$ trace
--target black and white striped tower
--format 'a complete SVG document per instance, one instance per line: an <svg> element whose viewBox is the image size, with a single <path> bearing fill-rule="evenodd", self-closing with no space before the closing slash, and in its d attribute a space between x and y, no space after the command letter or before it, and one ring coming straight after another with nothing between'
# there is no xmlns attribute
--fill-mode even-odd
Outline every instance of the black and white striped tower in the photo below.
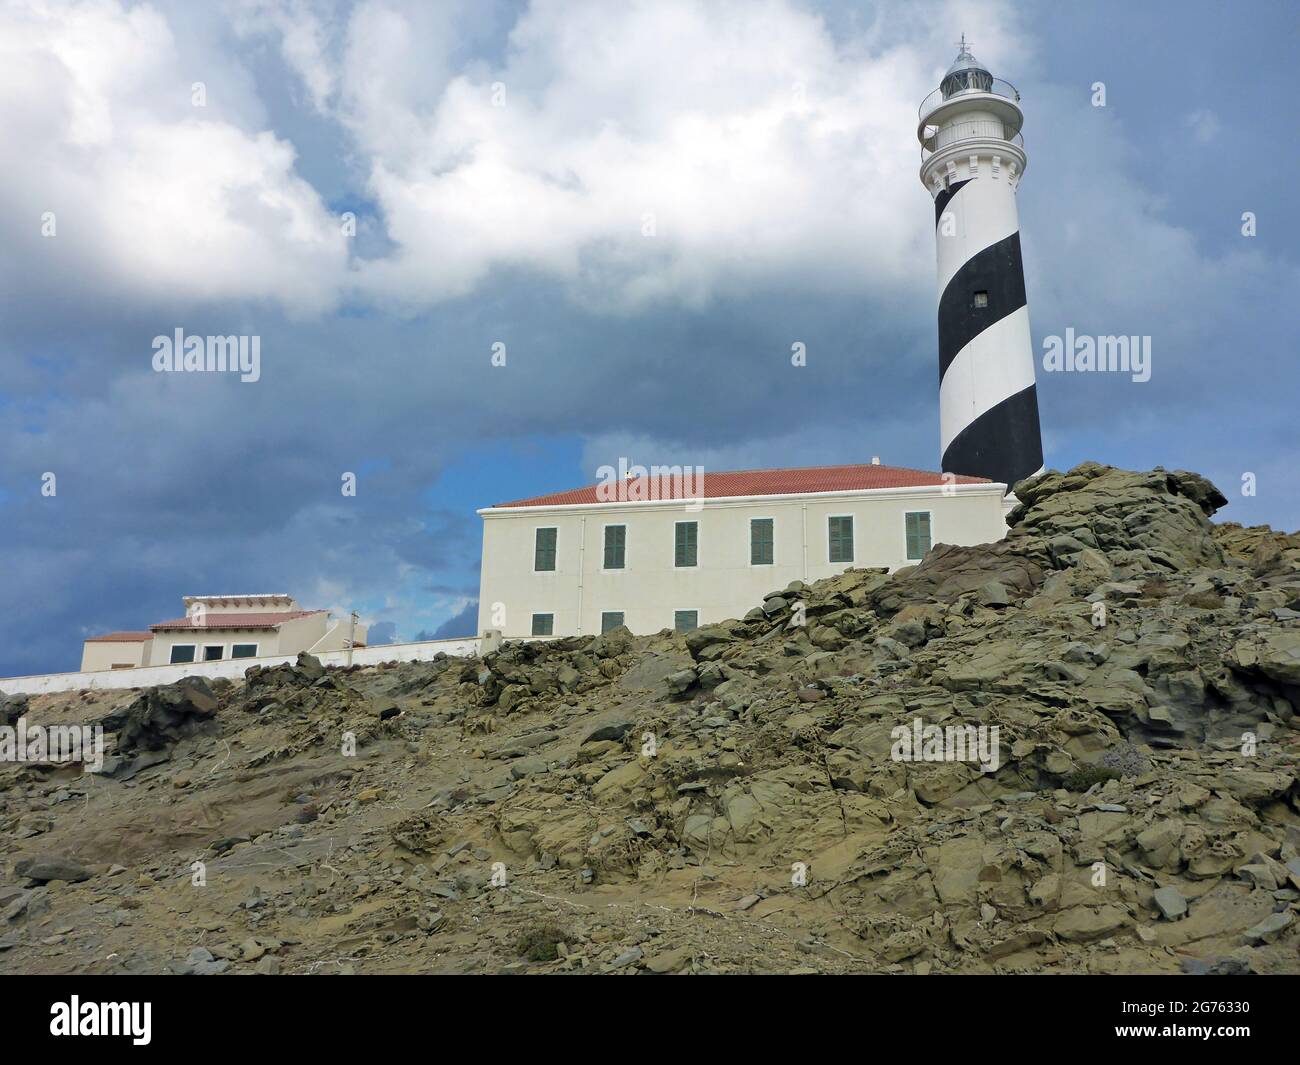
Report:
<svg viewBox="0 0 1300 1065"><path fill-rule="evenodd" d="M1019 236L1016 192L1027 162L1021 135L1023 116L1015 88L991 75L971 54L963 37L959 55L936 90L921 104L918 134L922 147L921 180L934 197L939 289L938 325L940 368L941 469L946 472L986 477L1009 485L1042 469L1043 461L1033 355Z"/></svg>

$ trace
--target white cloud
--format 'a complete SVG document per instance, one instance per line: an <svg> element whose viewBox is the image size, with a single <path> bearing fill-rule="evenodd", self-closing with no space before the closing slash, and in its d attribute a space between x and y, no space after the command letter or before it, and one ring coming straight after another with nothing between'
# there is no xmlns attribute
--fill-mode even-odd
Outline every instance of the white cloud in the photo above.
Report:
<svg viewBox="0 0 1300 1065"><path fill-rule="evenodd" d="M1045 85L1034 88L1035 114L1053 116L1026 130L1030 161L1020 195L1031 316L1037 333L1061 335L1068 326L1081 333L1152 335L1156 375L1199 388L1217 368L1207 356L1207 343L1234 315L1247 319L1251 303L1281 306L1298 281L1295 265L1269 256L1244 237L1215 254L1208 251L1193 225L1170 210L1165 197L1150 188L1119 123L1105 109L1071 106L1069 90ZM1270 362L1287 359L1287 353L1264 351L1252 355L1256 371L1263 373ZM1036 163L1036 157L1051 160L1051 172ZM1039 258L1050 249L1053 258Z"/></svg>
<svg viewBox="0 0 1300 1065"><path fill-rule="evenodd" d="M236 0L232 8L232 22L237 33L246 37L262 34L273 34L279 36L281 54L286 64L297 76L307 91L313 106L323 114L330 109L338 78L336 65L328 53L333 29L332 9L328 6L314 5L307 0Z"/></svg>
<svg viewBox="0 0 1300 1065"><path fill-rule="evenodd" d="M841 49L818 18L784 3L706 5L657 1L614 9L602 4L537 3L514 25L504 66L453 77L435 104L368 95L345 73L348 119L362 140L383 145L373 160L370 187L384 214L396 253L361 269L361 286L375 298L420 304L472 291L497 266L521 267L566 281L576 297L630 309L670 300L699 306L718 293L778 282L800 288L849 290L873 283L889 286L929 269L925 202L908 133L933 74L908 45L865 56ZM411 38L403 13L387 5L354 15L352 33L365 32L367 69L390 68L382 49L392 48L399 69ZM409 132L399 143L385 142L377 131L389 125ZM504 89L504 106L495 106L494 85Z"/></svg>
<svg viewBox="0 0 1300 1065"><path fill-rule="evenodd" d="M934 265L927 196L917 180L916 105L939 81L958 29L978 27L975 52L996 72L1029 76L1038 63L1013 7L970 0L884 8L856 36L836 37L818 16L785 0L644 0L615 7L592 0L539 0L518 15L496 48L484 44L495 16L468 0L437 4L368 0L348 10L329 0L236 0L227 10L241 42L271 39L316 112L350 135L389 246L378 258L350 262L348 241L312 186L298 174L292 142L266 126L248 73L210 38L201 40L202 60L183 52L165 18L152 7L99 0L55 6L31 0L0 15L0 133L18 164L1 177L16 249L61 278L84 273L95 292L208 301L265 299L305 312L328 310L341 293L381 308L413 311L480 291L497 270L519 270L562 283L574 301L618 313L672 305L702 308L716 298L761 292L862 294L885 307L928 284ZM1065 302L1122 308L1149 293L1150 278L1177 278L1211 292L1264 271L1251 257L1209 258L1143 186L1120 128L1090 108L1082 119L1063 90L1047 85L1029 99L1030 198L1052 203L1072 260L1031 280L1045 311L1072 315ZM1200 110L1185 119L1199 139L1215 135L1216 116ZM50 209L60 217L57 243L38 237L39 215ZM191 107L189 85L206 80L210 106ZM1049 243L1041 224L1027 244ZM1114 254L1119 231L1127 236L1124 256Z"/></svg>
<svg viewBox="0 0 1300 1065"><path fill-rule="evenodd" d="M276 300L298 311L320 311L333 303L346 265L346 238L311 186L294 172L294 147L268 130L246 127L259 108L248 100L239 70L218 60L198 63L182 56L165 19L147 4L128 8L111 0L52 5L32 2L7 6L0 15L0 130L8 159L3 190L13 247L66 283L70 275L84 275L103 297ZM54 212L57 237L39 235L43 213ZM207 107L192 106L192 85L202 80Z"/></svg>
<svg viewBox="0 0 1300 1065"><path fill-rule="evenodd" d="M1214 140L1220 131L1221 125L1216 115L1208 109L1197 109L1185 116L1184 122L1191 131L1198 143L1206 144Z"/></svg>

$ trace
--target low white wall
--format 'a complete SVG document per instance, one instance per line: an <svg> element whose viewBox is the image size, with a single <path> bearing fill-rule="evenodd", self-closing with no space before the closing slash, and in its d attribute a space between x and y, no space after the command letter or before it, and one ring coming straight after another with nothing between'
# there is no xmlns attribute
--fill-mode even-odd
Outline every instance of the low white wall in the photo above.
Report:
<svg viewBox="0 0 1300 1065"><path fill-rule="evenodd" d="M220 678L241 679L249 666L272 666L295 661L297 655L289 655L141 667L141 668L53 674L0 679L0 693L30 695L82 689L127 689L169 684L188 676L200 676L210 679ZM479 638L458 639L361 647L352 652L355 665L373 665L386 662L431 660L439 653L456 656L469 656L478 652ZM325 665L344 666L347 659L347 651L331 651L314 655Z"/></svg>

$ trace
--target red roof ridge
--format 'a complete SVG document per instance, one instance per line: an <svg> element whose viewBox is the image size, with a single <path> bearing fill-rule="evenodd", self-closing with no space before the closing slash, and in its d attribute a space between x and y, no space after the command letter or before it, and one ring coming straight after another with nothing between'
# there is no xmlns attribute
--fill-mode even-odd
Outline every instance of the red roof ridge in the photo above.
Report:
<svg viewBox="0 0 1300 1065"><path fill-rule="evenodd" d="M206 612L204 624L195 625L190 615L150 625L151 631L166 630L193 630L197 631L216 629L259 628L275 628L281 623L317 614L328 613L325 609L295 611L242 613L238 612Z"/></svg>
<svg viewBox="0 0 1300 1065"><path fill-rule="evenodd" d="M937 476L941 476L940 472L887 464L866 462L868 463L840 463L785 467L761 467L736 470L720 470L712 472L712 476L760 473L783 473L802 472L812 470L827 470L850 469L869 466L876 469L891 469ZM710 476L709 470L704 470L704 476ZM662 468L664 464L658 464Z"/></svg>
<svg viewBox="0 0 1300 1065"><path fill-rule="evenodd" d="M97 636L87 637L84 642L142 642L154 638L150 631L118 631Z"/></svg>
<svg viewBox="0 0 1300 1065"><path fill-rule="evenodd" d="M879 489L884 490L914 487L937 487L943 483L944 473L914 468L873 463L843 464L702 472L703 498L726 498L730 496L805 495ZM594 497L602 486L611 482L601 480L593 484L495 504L487 509L573 505L596 505L647 501L643 500L604 500ZM742 486L731 486L730 490L710 492L709 486L729 478L757 478L786 479L786 484L774 487L771 483ZM953 475L957 484L992 484L991 479L966 475ZM799 478L819 477L835 479L828 484L798 483ZM649 479L652 467L645 467L648 476L632 478L620 483L638 483ZM675 492L668 499L688 498ZM908 484L907 478L920 479ZM675 468L659 465L661 470ZM690 467L677 467L684 471Z"/></svg>

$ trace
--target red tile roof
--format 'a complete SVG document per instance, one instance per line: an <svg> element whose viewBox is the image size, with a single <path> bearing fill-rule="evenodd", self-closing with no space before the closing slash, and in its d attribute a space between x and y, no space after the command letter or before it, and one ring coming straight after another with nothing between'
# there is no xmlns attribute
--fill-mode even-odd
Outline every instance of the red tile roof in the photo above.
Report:
<svg viewBox="0 0 1300 1065"><path fill-rule="evenodd" d="M88 638L84 642L144 642L154 638L150 632L143 632L121 631Z"/></svg>
<svg viewBox="0 0 1300 1065"><path fill-rule="evenodd" d="M151 625L152 631L186 629L201 630L224 629L272 629L285 622L312 615L326 613L324 610L305 610L301 611L248 613L224 612L206 612L204 624L195 625L189 616Z"/></svg>
<svg viewBox="0 0 1300 1065"><path fill-rule="evenodd" d="M942 473L875 464L848 465L721 472L704 472L701 478L704 498L798 494L912 487L941 486L944 482ZM664 478L636 487L632 479L628 480L619 500L691 498L698 488L689 478ZM591 486L494 505L500 507L552 506L612 502L598 498L598 485ZM986 478L956 475L955 482L963 484L992 483ZM683 487L693 491L682 492Z"/></svg>

